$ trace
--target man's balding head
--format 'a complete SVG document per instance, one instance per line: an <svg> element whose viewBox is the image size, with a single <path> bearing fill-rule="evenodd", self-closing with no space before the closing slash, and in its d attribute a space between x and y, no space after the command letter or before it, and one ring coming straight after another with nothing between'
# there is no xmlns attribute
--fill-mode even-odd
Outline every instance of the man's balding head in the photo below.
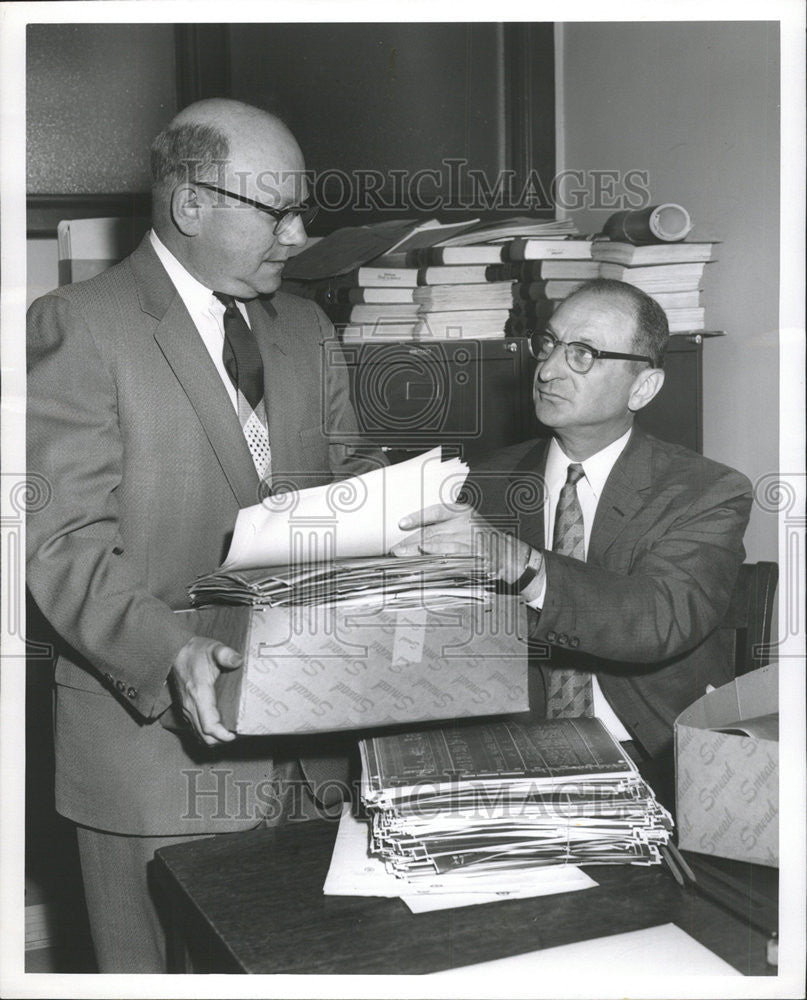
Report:
<svg viewBox="0 0 807 1000"><path fill-rule="evenodd" d="M308 196L303 155L293 135L282 121L265 111L230 99L212 99L195 103L181 111L151 145L151 162L153 181L153 228L162 242L195 278L211 289L245 298L274 292L279 286L281 270L293 247L305 244L306 234L300 217L277 233L277 217L266 209L282 212L302 204Z"/></svg>
<svg viewBox="0 0 807 1000"><path fill-rule="evenodd" d="M663 353L663 344L658 344L657 335L661 330L667 336L666 316L651 325L651 337L656 338L654 345L644 349L644 338L649 334L643 316L648 310L644 294L631 286L612 281L597 280L587 283L561 303L545 326L551 346L536 366L533 397L539 421L554 432L568 457L581 462L616 440L632 426L634 414L652 401L663 385L664 373L657 365L632 357L639 354L656 359ZM575 345L590 349L591 365L581 367L575 362ZM656 317L657 304L650 300L649 313Z"/></svg>
<svg viewBox="0 0 807 1000"><path fill-rule="evenodd" d="M272 204L271 194L276 193L277 183L274 179L282 163L284 168L304 173L303 157L296 140L282 121L268 112L235 100L216 98L197 102L183 109L155 139L150 150L154 203L169 201L175 185L191 181L207 181ZM270 197L258 198L261 193Z"/></svg>
<svg viewBox="0 0 807 1000"><path fill-rule="evenodd" d="M664 310L652 297L637 287L626 282L603 278L597 278L585 282L564 301L588 296L596 303L622 311L633 320L633 353L651 356L655 368L662 368L669 337L669 324Z"/></svg>

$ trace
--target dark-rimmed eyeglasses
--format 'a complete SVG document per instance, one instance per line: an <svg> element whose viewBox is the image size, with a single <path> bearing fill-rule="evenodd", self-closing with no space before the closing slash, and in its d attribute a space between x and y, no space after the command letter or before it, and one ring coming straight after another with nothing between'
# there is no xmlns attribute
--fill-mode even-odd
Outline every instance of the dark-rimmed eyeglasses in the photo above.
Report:
<svg viewBox="0 0 807 1000"><path fill-rule="evenodd" d="M536 361L541 362L548 360L558 346L563 346L567 364L574 371L581 374L589 373L596 359L609 359L643 361L653 365L653 360L650 356L601 350L580 342L564 342L559 340L549 331L533 332L529 338L528 345L531 354Z"/></svg>
<svg viewBox="0 0 807 1000"><path fill-rule="evenodd" d="M226 196L233 198L270 216L275 220L274 235L281 236L290 230L298 218L305 229L312 222L319 210L319 205L307 203L282 209L276 209L242 195L221 187L205 182L195 181L197 185Z"/></svg>

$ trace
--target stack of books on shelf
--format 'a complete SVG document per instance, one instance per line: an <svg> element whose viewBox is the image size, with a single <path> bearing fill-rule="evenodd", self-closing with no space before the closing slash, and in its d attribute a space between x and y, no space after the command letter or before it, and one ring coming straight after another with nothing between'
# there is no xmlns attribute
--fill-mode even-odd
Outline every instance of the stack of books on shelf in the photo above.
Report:
<svg viewBox="0 0 807 1000"><path fill-rule="evenodd" d="M363 266L318 280L286 282L288 290L313 298L324 308L345 342L500 338L521 331L513 327L515 305L522 315L520 287L525 265L508 257L508 248L518 234L537 236L554 245L565 243L573 228L571 223L515 219L483 226L470 222L460 235L446 237L439 227L419 228L417 240L404 239Z"/></svg>
<svg viewBox="0 0 807 1000"><path fill-rule="evenodd" d="M326 312L346 342L366 340L406 340L502 337L512 302L512 286L507 265L414 266L394 267L375 261L353 271L301 289L295 286L291 290L314 297Z"/></svg>
<svg viewBox="0 0 807 1000"><path fill-rule="evenodd" d="M701 287L706 264L714 260L714 242L691 242L663 243L638 246L628 243L606 241L597 239L591 245L592 257L599 263L601 276L627 282L645 291L661 305L667 316L671 333L705 330L705 311L701 301Z"/></svg>
<svg viewBox="0 0 807 1000"><path fill-rule="evenodd" d="M584 238L569 238L562 240L551 240L543 238L520 238L512 241L505 250L508 259L518 270L513 291L514 297L508 334L519 336L527 334L546 323L559 303L575 290L585 281L599 276L599 264L592 259L592 241Z"/></svg>
<svg viewBox="0 0 807 1000"><path fill-rule="evenodd" d="M674 823L621 747L595 717L520 723L507 720L399 733L360 741L362 765L361 799L371 819L369 853L382 858L388 871L412 884L441 874L463 880L500 875L504 885L536 868L563 865L614 864L658 864L664 859Z"/></svg>
<svg viewBox="0 0 807 1000"><path fill-rule="evenodd" d="M559 303L590 278L604 277L632 283L654 297L666 312L671 332L704 330L705 319L700 290L706 263L713 260L713 242L661 243L641 246L579 235L571 222L516 218L486 225L472 219L457 223L383 223L337 231L296 256L286 267L285 289L316 300L329 316L344 342L420 340L481 339L526 335L547 321Z"/></svg>

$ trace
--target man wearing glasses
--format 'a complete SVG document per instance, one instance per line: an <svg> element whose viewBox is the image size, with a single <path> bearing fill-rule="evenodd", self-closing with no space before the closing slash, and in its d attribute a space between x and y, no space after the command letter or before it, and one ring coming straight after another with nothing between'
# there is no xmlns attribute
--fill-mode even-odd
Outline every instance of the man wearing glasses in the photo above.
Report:
<svg viewBox="0 0 807 1000"><path fill-rule="evenodd" d="M153 228L128 259L88 282L61 288L34 303L29 313L28 469L51 483L52 501L27 521L28 581L33 597L60 637L56 679L56 809L76 823L85 889L99 968L104 972L164 972L164 939L146 876L155 849L185 837L231 832L255 826L275 804L276 781L301 779L295 757L274 764L266 741L237 740L221 723L214 692L215 677L241 662L234 649L193 632L174 610L187 607L186 586L221 563L239 508L256 503L268 491L312 486L368 471L384 461L379 453L360 447L343 367L323 365L321 342L334 336L330 324L313 303L277 292L285 260L306 241L306 185L302 153L288 129L272 115L234 101L210 100L186 108L152 144ZM166 727L176 713L190 725Z"/></svg>
<svg viewBox="0 0 807 1000"><path fill-rule="evenodd" d="M661 391L668 326L663 310L649 296L628 284L596 278L560 304L545 329L532 334L529 347L537 362L533 392L536 414L552 437L512 446L474 467L465 491L469 502L454 509L430 508L404 520L413 533L395 552L474 552L486 558L491 574L534 609L529 617L533 656L530 677L530 709L541 717L596 715L641 758L655 761L654 775L670 779L673 723L678 713L704 693L705 687L730 681L732 659L717 628L726 610L744 551L742 541L751 507L751 485L743 475L684 448L655 439L636 426L635 415Z"/></svg>

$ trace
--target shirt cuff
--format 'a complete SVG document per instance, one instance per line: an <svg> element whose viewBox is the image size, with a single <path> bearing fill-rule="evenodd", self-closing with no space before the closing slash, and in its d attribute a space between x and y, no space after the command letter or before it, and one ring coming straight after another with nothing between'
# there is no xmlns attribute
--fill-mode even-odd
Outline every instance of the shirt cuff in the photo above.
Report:
<svg viewBox="0 0 807 1000"><path fill-rule="evenodd" d="M538 611L542 609L545 598L546 588L546 576L543 572L540 585L538 579L534 580L524 595L526 605ZM533 597L530 593L531 589L539 587L537 594Z"/></svg>

